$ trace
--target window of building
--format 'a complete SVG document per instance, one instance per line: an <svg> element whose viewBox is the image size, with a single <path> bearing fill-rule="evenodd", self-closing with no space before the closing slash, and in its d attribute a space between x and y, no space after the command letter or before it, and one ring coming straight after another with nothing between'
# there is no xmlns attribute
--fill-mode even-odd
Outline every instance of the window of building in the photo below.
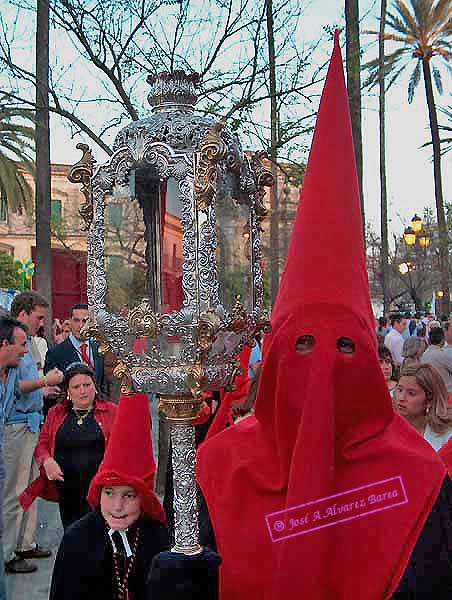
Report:
<svg viewBox="0 0 452 600"><path fill-rule="evenodd" d="M2 187L0 185L0 222L5 222L7 221L8 213L8 206L6 193Z"/></svg>
<svg viewBox="0 0 452 600"><path fill-rule="evenodd" d="M52 220L54 220L60 222L62 217L62 204L61 200L53 200L52 198L51 203L51 216Z"/></svg>

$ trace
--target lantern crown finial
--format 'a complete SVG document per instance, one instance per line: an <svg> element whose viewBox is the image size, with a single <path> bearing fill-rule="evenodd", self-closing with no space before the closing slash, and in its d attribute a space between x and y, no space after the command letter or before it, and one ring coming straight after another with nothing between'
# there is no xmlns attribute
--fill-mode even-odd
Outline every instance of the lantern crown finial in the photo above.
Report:
<svg viewBox="0 0 452 600"><path fill-rule="evenodd" d="M195 72L187 74L181 70L177 70L172 72L162 72L157 75L149 74L146 81L151 85L151 90L148 96L148 101L152 108L152 112L157 112L173 110L188 112L193 112L197 99L197 94L196 90L199 86L200 78L199 74Z"/></svg>

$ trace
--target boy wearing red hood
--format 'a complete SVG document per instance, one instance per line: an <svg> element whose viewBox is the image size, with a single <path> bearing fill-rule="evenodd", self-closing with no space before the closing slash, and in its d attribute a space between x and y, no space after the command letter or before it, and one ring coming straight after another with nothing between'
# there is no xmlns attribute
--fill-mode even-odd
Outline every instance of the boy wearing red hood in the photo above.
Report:
<svg viewBox="0 0 452 600"><path fill-rule="evenodd" d="M337 32L334 49L321 101L312 146L287 260L272 318L272 333L266 338L255 415L208 440L198 451L198 479L212 524L211 539L222 558L219 587L219 600L390 600L449 600L452 596L452 485L438 456L410 425L396 415L379 365L362 240L362 225L347 96Z"/></svg>
<svg viewBox="0 0 452 600"><path fill-rule="evenodd" d="M155 463L152 451L148 395L143 394L121 397L116 418L104 458L89 488L88 500L94 510L66 529L55 562L49 600L210 600L216 592L219 557L207 549L195 557L169 552L169 537L164 513L160 502L154 492Z"/></svg>
<svg viewBox="0 0 452 600"><path fill-rule="evenodd" d="M129 397L123 396L120 401L116 418L104 458L90 486L88 500L94 511L72 524L65 532L57 554L51 583L50 600L134 600L145 599L147 580L153 558L160 552L169 548L169 539L163 509L153 490L155 463L152 451L148 395L136 394Z"/></svg>

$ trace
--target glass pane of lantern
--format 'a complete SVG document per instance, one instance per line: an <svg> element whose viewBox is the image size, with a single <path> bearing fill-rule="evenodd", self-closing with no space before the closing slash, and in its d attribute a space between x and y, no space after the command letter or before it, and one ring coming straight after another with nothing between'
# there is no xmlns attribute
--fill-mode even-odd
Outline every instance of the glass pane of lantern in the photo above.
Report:
<svg viewBox="0 0 452 600"><path fill-rule="evenodd" d="M160 267L161 305L160 312L167 314L181 309L183 304L182 273L183 258L182 253L182 203L179 191L179 184L174 178L170 178L160 184L160 232L161 262ZM167 358L171 357L174 361L183 360L182 352L187 346L187 341L182 340L180 336L160 334L156 339L148 338L147 343L151 353L158 353Z"/></svg>
<svg viewBox="0 0 452 600"><path fill-rule="evenodd" d="M161 232L162 236L161 243L162 251L161 270L162 292L162 312L167 313L178 310L182 307L183 302L182 281L182 267L183 263L182 248L182 225L181 221L182 209L182 204L179 193L178 182L173 178L169 178L167 182L163 182L161 186L161 209L162 213Z"/></svg>
<svg viewBox="0 0 452 600"><path fill-rule="evenodd" d="M107 302L109 309L119 314L128 307L132 307L139 303L145 292L145 281L146 269L144 257L145 244L144 237L144 227L141 211L137 202L130 198L128 186L115 186L112 195L106 198L105 222L105 252L108 287Z"/></svg>
<svg viewBox="0 0 452 600"><path fill-rule="evenodd" d="M217 233L217 265L219 285L220 301L227 311L232 311L237 295L241 296L241 301L248 310L252 310L253 298L253 292L251 272L251 239L249 223L249 208L246 204L242 204L235 198L232 185L227 192L217 194L216 209Z"/></svg>
<svg viewBox="0 0 452 600"><path fill-rule="evenodd" d="M127 192L128 196L122 203L127 202L127 214L133 216L127 219L122 215L123 220L120 228L124 249L130 250L128 258L133 258L133 265L121 265L123 272L118 280L125 283L121 290L122 294L112 294L109 306L118 312L118 299L128 295L127 308L132 310L145 297L149 299L153 312L168 313L180 309L183 303L182 286L182 238L181 205L178 183L173 179L161 182L153 166L145 166L131 170ZM133 347L135 352L153 354L158 351L165 356L177 356L181 351L182 345L176 336L159 336L158 340L138 335L134 342ZM112 203L108 217L111 225L117 217ZM139 289L133 283L138 279L140 283Z"/></svg>

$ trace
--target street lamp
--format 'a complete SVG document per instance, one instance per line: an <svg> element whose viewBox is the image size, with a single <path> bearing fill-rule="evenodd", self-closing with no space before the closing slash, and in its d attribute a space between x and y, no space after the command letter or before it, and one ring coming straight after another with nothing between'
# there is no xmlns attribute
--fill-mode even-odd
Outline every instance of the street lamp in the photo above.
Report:
<svg viewBox="0 0 452 600"><path fill-rule="evenodd" d="M409 246L414 246L416 242L416 234L412 227L406 227L403 235L405 243Z"/></svg>
<svg viewBox="0 0 452 600"><path fill-rule="evenodd" d="M423 222L421 218L416 214L412 217L411 223L411 227L415 233L419 233L422 229L423 225Z"/></svg>
<svg viewBox="0 0 452 600"><path fill-rule="evenodd" d="M413 263L407 262L401 262L398 268L400 273L403 275L404 275L410 272L411 271L415 270L415 266Z"/></svg>
<svg viewBox="0 0 452 600"><path fill-rule="evenodd" d="M399 272L403 275L408 275L410 294L415 302L416 308L419 308L421 302L415 287L414 283L417 279L418 284L421 285L422 281L423 262L426 255L426 250L430 243L430 238L422 220L416 213L411 220L410 225L406 227L403 234L403 238L407 248L407 252L406 259L415 259L415 262L410 262L406 260L399 265ZM412 278L411 271L418 271L418 275Z"/></svg>
<svg viewBox="0 0 452 600"><path fill-rule="evenodd" d="M424 249L428 247L430 243L430 239L428 235L424 232L418 237L419 245Z"/></svg>
<svg viewBox="0 0 452 600"><path fill-rule="evenodd" d="M405 244L409 247L418 246L424 249L428 247L430 243L430 239L427 232L424 227L422 220L416 213L411 220L411 225L405 228L403 236Z"/></svg>
<svg viewBox="0 0 452 600"><path fill-rule="evenodd" d="M263 307L263 281L260 224L266 213L263 201L266 187L273 185L273 176L263 163L264 153L245 154L237 135L223 123L194 113L199 75L177 71L147 78L152 88L148 98L152 108L150 116L128 125L117 135L109 162L93 169L94 161L87 146L78 145L85 155L71 170L69 180L82 183L85 201L80 210L88 229L88 302L92 322L85 332L98 338L104 351L111 350L119 360L113 374L121 380L123 394L134 390L158 394L161 408L170 425L174 477L175 551L191 554L199 551L195 470L194 421L199 413L204 391L220 389L231 384L240 368L237 356L245 344L253 345L255 334L270 327ZM126 304L131 308L125 315L120 309Z"/></svg>

